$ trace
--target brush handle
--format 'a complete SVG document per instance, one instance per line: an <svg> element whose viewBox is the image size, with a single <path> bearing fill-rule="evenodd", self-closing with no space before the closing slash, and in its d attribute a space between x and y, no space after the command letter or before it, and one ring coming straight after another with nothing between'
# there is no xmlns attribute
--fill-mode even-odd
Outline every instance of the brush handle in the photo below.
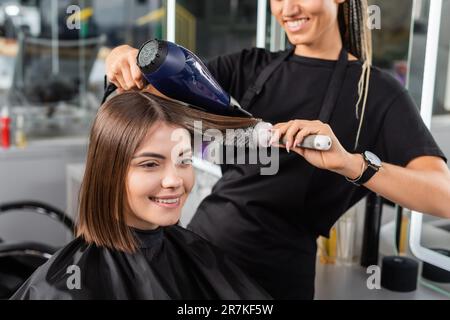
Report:
<svg viewBox="0 0 450 320"><path fill-rule="evenodd" d="M312 149L322 151L326 151L330 149L332 144L332 141L330 137L326 135L310 135L305 137L301 143L296 146L298 147ZM257 145L261 146L268 147L273 133L269 130L272 128L272 124L265 122L259 122L255 127L253 131L252 141ZM280 144L286 144L282 137ZM241 141L249 139L246 137L241 139Z"/></svg>
<svg viewBox="0 0 450 320"><path fill-rule="evenodd" d="M305 137L301 143L296 146L298 147L312 149L322 151L326 151L330 149L332 144L331 138L329 136L323 135L310 135Z"/></svg>
<svg viewBox="0 0 450 320"><path fill-rule="evenodd" d="M296 145L296 147L303 148L312 149L322 151L326 151L330 149L332 144L331 139L329 136L323 135L309 135L304 138L302 142ZM280 143L285 145L286 141L283 137L280 142Z"/></svg>

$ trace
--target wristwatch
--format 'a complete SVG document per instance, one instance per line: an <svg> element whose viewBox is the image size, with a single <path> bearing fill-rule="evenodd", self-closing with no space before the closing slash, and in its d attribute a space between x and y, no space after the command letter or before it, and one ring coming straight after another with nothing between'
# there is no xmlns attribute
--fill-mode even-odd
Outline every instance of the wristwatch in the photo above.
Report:
<svg viewBox="0 0 450 320"><path fill-rule="evenodd" d="M361 174L358 178L354 179L350 179L346 177L347 181L351 182L356 185L359 186L363 185L365 183L372 178L375 173L377 173L382 166L382 163L380 159L373 153L369 151L366 151L362 153L363 158L367 166L366 170L363 170Z"/></svg>

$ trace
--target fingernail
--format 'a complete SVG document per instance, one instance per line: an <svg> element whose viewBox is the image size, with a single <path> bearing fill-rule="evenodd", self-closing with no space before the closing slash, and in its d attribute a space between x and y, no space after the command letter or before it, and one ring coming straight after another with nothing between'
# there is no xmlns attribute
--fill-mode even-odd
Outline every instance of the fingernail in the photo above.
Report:
<svg viewBox="0 0 450 320"><path fill-rule="evenodd" d="M272 137L270 137L269 141L269 145L273 145L275 143L275 139L273 135Z"/></svg>

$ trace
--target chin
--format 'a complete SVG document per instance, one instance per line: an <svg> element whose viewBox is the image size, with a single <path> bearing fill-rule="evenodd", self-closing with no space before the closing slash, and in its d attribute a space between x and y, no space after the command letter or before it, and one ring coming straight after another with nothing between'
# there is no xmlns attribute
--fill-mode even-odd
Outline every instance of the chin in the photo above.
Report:
<svg viewBox="0 0 450 320"><path fill-rule="evenodd" d="M313 42L311 38L311 37L304 35L288 35L288 39L291 44L295 46L298 45L309 45Z"/></svg>
<svg viewBox="0 0 450 320"><path fill-rule="evenodd" d="M176 216L178 217L174 217L169 219L163 219L157 223L160 226L165 227L169 226L176 225L180 219L180 215Z"/></svg>
<svg viewBox="0 0 450 320"><path fill-rule="evenodd" d="M157 219L154 219L154 223L161 226L168 226L177 224L180 219L181 215L181 210L177 210L176 212L158 212L156 218L155 216L155 212L151 215Z"/></svg>

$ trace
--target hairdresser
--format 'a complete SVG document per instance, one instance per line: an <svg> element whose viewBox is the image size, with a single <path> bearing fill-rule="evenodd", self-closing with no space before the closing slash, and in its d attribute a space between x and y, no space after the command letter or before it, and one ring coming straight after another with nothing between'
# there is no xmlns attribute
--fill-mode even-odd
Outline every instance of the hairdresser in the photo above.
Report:
<svg viewBox="0 0 450 320"><path fill-rule="evenodd" d="M446 159L423 122L417 108L408 92L392 77L372 65L372 47L370 30L366 27L367 0L270 0L271 12L284 29L293 48L287 51L274 53L264 49L247 49L234 54L221 56L209 62L207 66L220 85L254 115L274 124L286 140L285 145L281 145L278 174L263 176L256 165L222 165L223 176L199 207L189 227L227 253L276 299L312 299L314 295L316 240L319 235L327 236L331 227L343 213L371 191L404 207L442 217L450 218L450 173L445 163ZM128 46L121 46L114 49L107 59L108 79L124 90L142 88L144 84L136 63L137 50ZM332 137L332 148L328 151L318 151L294 147L306 136L311 134L324 134Z"/></svg>

